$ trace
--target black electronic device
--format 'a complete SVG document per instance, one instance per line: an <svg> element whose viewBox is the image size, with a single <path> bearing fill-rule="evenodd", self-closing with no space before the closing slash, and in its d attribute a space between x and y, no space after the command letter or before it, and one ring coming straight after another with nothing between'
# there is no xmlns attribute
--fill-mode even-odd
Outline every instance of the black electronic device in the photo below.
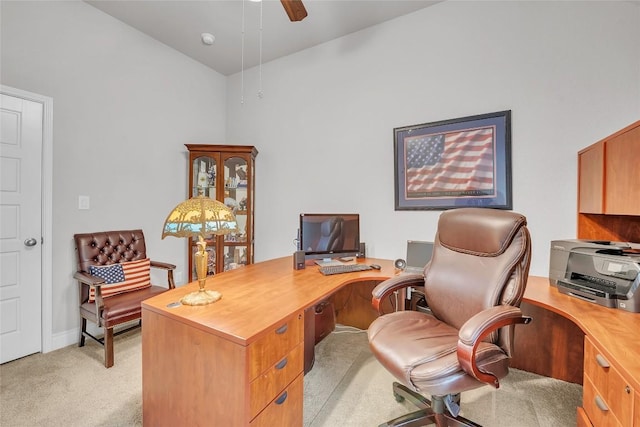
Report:
<svg viewBox="0 0 640 427"><path fill-rule="evenodd" d="M294 270L298 270L305 269L305 262L306 260L304 251L295 251L293 255L293 266Z"/></svg>
<svg viewBox="0 0 640 427"><path fill-rule="evenodd" d="M321 259L357 256L362 252L359 237L359 214L309 213L301 213L300 217L299 238L299 247L305 254L306 259Z"/></svg>
<svg viewBox="0 0 640 427"><path fill-rule="evenodd" d="M359 252L357 256L357 258L366 258L366 249L365 242L360 242L359 248L360 246Z"/></svg>

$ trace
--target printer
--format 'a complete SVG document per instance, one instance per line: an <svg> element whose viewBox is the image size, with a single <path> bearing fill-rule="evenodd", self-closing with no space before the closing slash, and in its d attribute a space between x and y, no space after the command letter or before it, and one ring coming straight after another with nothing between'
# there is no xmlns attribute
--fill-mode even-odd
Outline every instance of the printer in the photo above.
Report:
<svg viewBox="0 0 640 427"><path fill-rule="evenodd" d="M607 307L616 308L636 313L640 311L640 248L639 244L594 240L575 240L557 240L551 241L549 277L551 284L557 286L559 292Z"/></svg>

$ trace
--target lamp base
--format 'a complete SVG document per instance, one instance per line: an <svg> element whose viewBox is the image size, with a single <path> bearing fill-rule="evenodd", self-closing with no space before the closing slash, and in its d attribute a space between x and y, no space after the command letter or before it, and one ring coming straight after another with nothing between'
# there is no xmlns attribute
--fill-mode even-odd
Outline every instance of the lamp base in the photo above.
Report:
<svg viewBox="0 0 640 427"><path fill-rule="evenodd" d="M216 302L223 297L221 293L217 291L201 289L201 290L189 293L180 300L181 304L193 306L200 305L205 305Z"/></svg>

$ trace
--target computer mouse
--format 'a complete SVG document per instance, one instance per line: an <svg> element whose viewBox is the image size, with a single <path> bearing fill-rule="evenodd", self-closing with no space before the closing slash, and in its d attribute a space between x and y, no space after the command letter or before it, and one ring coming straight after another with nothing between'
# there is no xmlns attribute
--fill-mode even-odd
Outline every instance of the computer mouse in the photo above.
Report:
<svg viewBox="0 0 640 427"><path fill-rule="evenodd" d="M377 264L370 264L370 267L373 269L377 270L381 270L381 266Z"/></svg>

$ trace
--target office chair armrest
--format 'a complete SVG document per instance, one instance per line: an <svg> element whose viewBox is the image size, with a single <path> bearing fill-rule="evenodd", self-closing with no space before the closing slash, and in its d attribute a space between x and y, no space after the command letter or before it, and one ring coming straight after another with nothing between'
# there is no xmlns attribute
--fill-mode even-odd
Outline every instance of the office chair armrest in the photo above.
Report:
<svg viewBox="0 0 640 427"><path fill-rule="evenodd" d="M379 314L384 314L382 310L382 301L389 297L392 293L404 288L416 286L424 287L424 276L421 274L407 274L405 275L400 275L386 280L378 284L372 291L372 304L374 309L378 311Z"/></svg>
<svg viewBox="0 0 640 427"><path fill-rule="evenodd" d="M497 377L490 373L481 371L476 364L475 356L477 348L484 338L491 333L505 326L519 324L526 324L530 322L532 318L522 315L520 308L506 305L492 307L477 314L468 320L461 328L459 332L459 339L457 347L457 355L460 365L466 373L481 381L491 385L498 389L499 381Z"/></svg>
<svg viewBox="0 0 640 427"><path fill-rule="evenodd" d="M150 261L150 266L156 268L164 269L167 270L167 280L169 289L175 289L175 284L173 276L173 271L176 267L175 265L167 263L155 261Z"/></svg>

